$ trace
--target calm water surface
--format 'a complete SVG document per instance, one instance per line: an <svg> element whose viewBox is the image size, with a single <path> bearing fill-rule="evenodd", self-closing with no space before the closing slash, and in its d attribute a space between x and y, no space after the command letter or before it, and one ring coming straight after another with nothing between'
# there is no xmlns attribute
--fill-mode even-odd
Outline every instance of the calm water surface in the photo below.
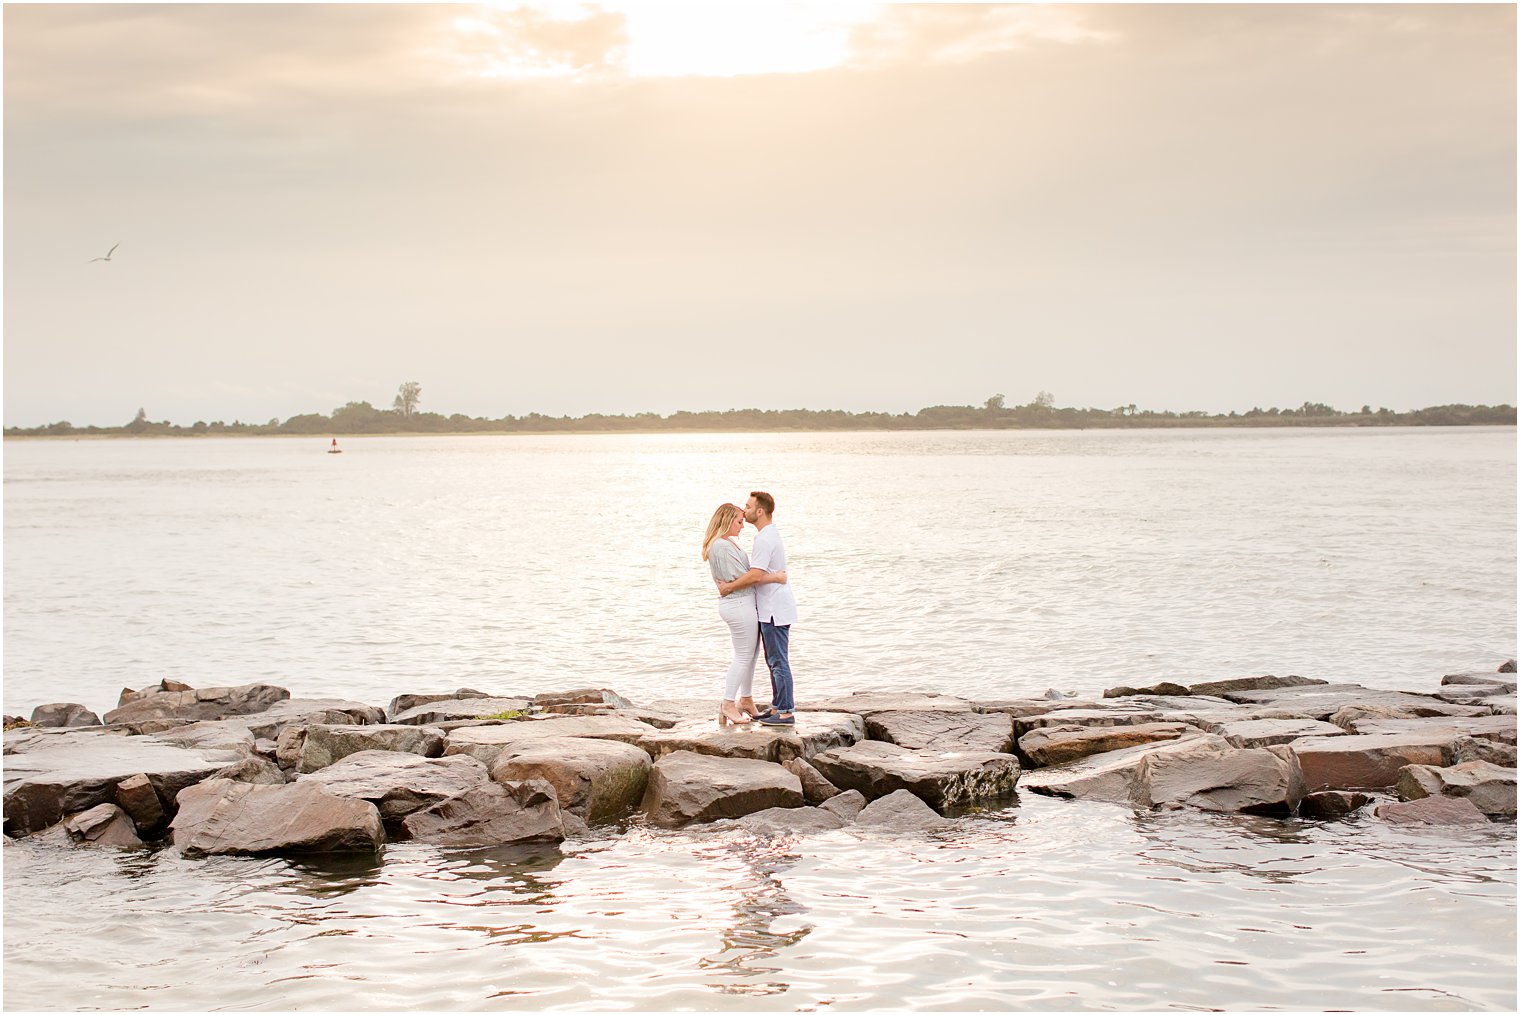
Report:
<svg viewBox="0 0 1520 1015"><path fill-rule="evenodd" d="M727 645L696 544L715 504L763 487L776 495L802 616L793 638L799 695L874 687L931 689L983 698L1272 672L1428 690L1448 671L1491 668L1515 654L1515 431L1483 429L409 438L351 439L340 457L305 439L14 442L5 443L5 712L68 699L105 712L123 688L171 676L201 685L273 680L300 696L337 694L383 705L395 693L471 686L505 694L598 684L637 699L716 694ZM392 845L373 867L65 851L21 841L4 847L6 1008L338 1008L818 1010L1200 1008L1513 1009L1515 1005L1515 826L1436 832L1129 811L1024 795L1009 807L961 821L952 832L901 836L850 830L769 840L731 831L607 830L544 855Z"/></svg>

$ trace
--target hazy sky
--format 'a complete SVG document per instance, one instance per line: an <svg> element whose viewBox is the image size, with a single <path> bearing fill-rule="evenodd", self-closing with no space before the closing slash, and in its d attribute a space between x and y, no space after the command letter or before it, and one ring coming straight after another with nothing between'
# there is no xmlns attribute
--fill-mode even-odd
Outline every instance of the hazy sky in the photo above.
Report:
<svg viewBox="0 0 1520 1015"><path fill-rule="evenodd" d="M1003 394L1016 405L1046 388L1060 405L1223 410L1320 401L1342 408L1516 401L1514 6L922 6L921 5L15 6L4 7L4 423L125 424L141 405L153 419L266 421L364 399L386 408L402 380L420 381L423 409L483 415L805 407L903 411Z"/></svg>

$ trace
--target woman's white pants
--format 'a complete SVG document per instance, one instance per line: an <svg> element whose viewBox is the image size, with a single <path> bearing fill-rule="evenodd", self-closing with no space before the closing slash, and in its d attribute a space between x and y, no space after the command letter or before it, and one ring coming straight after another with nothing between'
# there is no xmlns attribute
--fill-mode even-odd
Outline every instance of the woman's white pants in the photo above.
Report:
<svg viewBox="0 0 1520 1015"><path fill-rule="evenodd" d="M720 599L719 608L720 617L729 625L734 651L734 656L727 675L723 699L730 701L751 696L759 638L759 627L754 596L731 596Z"/></svg>

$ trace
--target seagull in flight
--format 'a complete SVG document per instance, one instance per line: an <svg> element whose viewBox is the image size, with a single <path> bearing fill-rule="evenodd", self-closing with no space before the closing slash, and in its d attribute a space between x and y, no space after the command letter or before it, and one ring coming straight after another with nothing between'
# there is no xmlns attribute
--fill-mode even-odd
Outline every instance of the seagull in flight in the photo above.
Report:
<svg viewBox="0 0 1520 1015"><path fill-rule="evenodd" d="M119 242L112 247L104 257L99 257L91 259L88 263L92 263L99 261L110 262L112 255L119 245Z"/></svg>

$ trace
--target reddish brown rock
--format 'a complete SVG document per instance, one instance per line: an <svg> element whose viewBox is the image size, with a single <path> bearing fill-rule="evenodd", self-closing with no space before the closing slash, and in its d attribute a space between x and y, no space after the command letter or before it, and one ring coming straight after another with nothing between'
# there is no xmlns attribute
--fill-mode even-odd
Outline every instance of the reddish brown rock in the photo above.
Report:
<svg viewBox="0 0 1520 1015"><path fill-rule="evenodd" d="M378 852L385 839L379 812L369 802L337 796L317 785L305 783L271 786L212 779L180 791L177 802L179 810L171 825L174 845L188 856L219 855L252 855L318 852Z"/></svg>
<svg viewBox="0 0 1520 1015"><path fill-rule="evenodd" d="M567 737L583 737L612 740L636 744L645 736L656 732L654 728L637 720L616 714L595 716L555 716L489 725L465 726L448 731L444 752L446 756L468 754L489 766L495 762L505 749L544 739Z"/></svg>
<svg viewBox="0 0 1520 1015"><path fill-rule="evenodd" d="M475 759L465 756L430 758L405 752L366 751L355 753L317 771L300 777L298 782L320 786L335 795L368 801L376 807L387 827L398 835L403 833L401 822L412 813L426 809L488 781L490 777L485 766Z"/></svg>
<svg viewBox="0 0 1520 1015"><path fill-rule="evenodd" d="M533 703L540 707L576 704L606 705L616 708L630 708L633 704L613 690L602 688L586 688L582 689L540 693L534 696Z"/></svg>
<svg viewBox="0 0 1520 1015"><path fill-rule="evenodd" d="M1428 733L1376 734L1301 738L1288 745L1302 766L1306 788L1310 792L1326 789L1368 789L1389 788L1395 785L1400 769L1411 764L1443 766L1450 763L1451 744L1457 735L1448 729Z"/></svg>
<svg viewBox="0 0 1520 1015"><path fill-rule="evenodd" d="M794 758L810 758L824 751L858 742L865 738L865 723L859 715L835 712L797 711L795 727L777 728L753 725L718 727L712 718L682 720L669 728L650 731L637 739L638 744L655 759L680 751L723 757L759 760L780 764Z"/></svg>
<svg viewBox="0 0 1520 1015"><path fill-rule="evenodd" d="M842 789L855 789L871 800L905 788L939 812L1008 795L1014 791L1020 775L1020 766L1013 756L995 752L960 750L915 750L875 740L825 752L809 760L832 784Z"/></svg>
<svg viewBox="0 0 1520 1015"><path fill-rule="evenodd" d="M846 823L852 822L869 801L857 790L844 790L819 805L819 809L833 813Z"/></svg>
<svg viewBox="0 0 1520 1015"><path fill-rule="evenodd" d="M1305 718L1292 719L1277 718L1243 720L1221 723L1211 728L1211 732L1221 735L1234 747L1251 748L1287 744L1302 737L1325 736L1345 736L1347 731L1336 724Z"/></svg>
<svg viewBox="0 0 1520 1015"><path fill-rule="evenodd" d="M1485 761L1504 768L1517 768L1517 748L1513 745L1496 742L1485 738L1462 735L1452 741L1452 760L1455 765L1471 761Z"/></svg>
<svg viewBox="0 0 1520 1015"><path fill-rule="evenodd" d="M772 807L801 807L804 803L801 784L797 776L776 764L746 759L711 757L681 750L660 758L653 767L642 807L652 823L662 827L678 827L685 824L742 816Z"/></svg>
<svg viewBox="0 0 1520 1015"><path fill-rule="evenodd" d="M167 745L148 737L86 731L28 731L7 735L4 771L4 821L6 834L19 835L42 830L62 820L68 814L82 812L102 803L115 803L117 784L138 775L146 775L161 800L171 802L179 791L243 760L244 756L233 752L188 750Z"/></svg>
<svg viewBox="0 0 1520 1015"><path fill-rule="evenodd" d="M503 783L539 778L553 786L560 808L592 824L618 820L626 816L640 804L646 790L652 763L649 755L640 747L618 741L587 738L550 738L507 747L490 768L491 778Z"/></svg>
<svg viewBox="0 0 1520 1015"><path fill-rule="evenodd" d="M880 712L892 711L967 712L975 710L969 700L933 692L881 692L871 691L820 699L811 699L806 702L807 708L812 711L843 712L868 717Z"/></svg>
<svg viewBox="0 0 1520 1015"><path fill-rule="evenodd" d="M963 710L940 712L915 710L911 711L886 710L873 713L865 718L867 735L872 739L895 744L915 750L975 750L1008 753L1013 749L1013 721L1010 715L998 712L984 713Z"/></svg>
<svg viewBox="0 0 1520 1015"><path fill-rule="evenodd" d="M411 693L399 695L393 698L386 709L386 716L394 716L421 705L442 701L466 699L480 699L498 697L487 692L465 688L449 693Z"/></svg>
<svg viewBox="0 0 1520 1015"><path fill-rule="evenodd" d="M1487 707L1451 704L1429 695L1373 689L1354 684L1323 684L1255 690L1225 691L1222 696L1236 703L1287 708L1307 717L1326 721L1343 707L1399 709L1413 716L1463 716L1489 714Z"/></svg>
<svg viewBox="0 0 1520 1015"><path fill-rule="evenodd" d="M1374 808L1373 815L1394 824L1405 825L1489 825L1489 820L1471 801L1461 798L1439 797L1429 797L1414 801L1382 804Z"/></svg>
<svg viewBox="0 0 1520 1015"><path fill-rule="evenodd" d="M1511 818L1516 816L1516 769L1497 766L1484 761L1473 761L1446 767L1410 765L1400 771L1396 791L1405 801L1437 796L1467 799L1485 815Z"/></svg>
<svg viewBox="0 0 1520 1015"><path fill-rule="evenodd" d="M1126 804L1139 809L1191 807L1209 811L1290 814L1304 796L1303 774L1288 748L1236 749L1215 734L1200 734L1165 743L1145 745L1098 755L1058 768L1039 769L1026 775L1024 785L1036 793Z"/></svg>
<svg viewBox="0 0 1520 1015"><path fill-rule="evenodd" d="M1267 675L1266 676L1235 678L1192 684L1189 688L1189 694L1196 695L1224 696L1227 692L1271 690L1283 688L1325 685L1326 681L1293 675L1282 677Z"/></svg>
<svg viewBox="0 0 1520 1015"><path fill-rule="evenodd" d="M391 718L391 723L431 726L440 726L446 723L464 720L478 720L504 713L519 712L526 714L531 706L531 700L524 698L501 697L460 699L449 697L417 705L394 714Z"/></svg>
<svg viewBox="0 0 1520 1015"><path fill-rule="evenodd" d="M906 790L897 790L872 801L859 812L854 822L858 826L886 828L897 831L916 831L941 829L951 827L954 822L943 817L915 794Z"/></svg>
<svg viewBox="0 0 1520 1015"><path fill-rule="evenodd" d="M817 806L838 795L841 791L831 783L810 763L800 758L794 758L783 763L783 767L797 776L802 786L805 801L808 805Z"/></svg>
<svg viewBox="0 0 1520 1015"><path fill-rule="evenodd" d="M375 723L358 725L337 724L288 725L281 733L277 746L277 756L282 765L303 774L316 771L346 757L363 751L378 750L401 752L436 758L443 753L445 739L442 731L432 727L403 724Z"/></svg>
<svg viewBox="0 0 1520 1015"><path fill-rule="evenodd" d="M159 718L179 718L197 720L214 720L228 716L261 712L290 697L289 690L266 684L249 684L236 686L178 690L164 690L138 695L103 717L107 724Z"/></svg>
<svg viewBox="0 0 1520 1015"><path fill-rule="evenodd" d="M565 825L553 788L542 780L526 780L521 782L502 783L487 781L441 801L426 809L412 813L402 823L408 838L448 846L491 846L517 843L560 842L565 836Z"/></svg>
<svg viewBox="0 0 1520 1015"><path fill-rule="evenodd" d="M139 848L144 846L131 819L124 810L114 804L103 803L89 810L69 817L62 823L73 841L78 843L125 848Z"/></svg>
<svg viewBox="0 0 1520 1015"><path fill-rule="evenodd" d="M115 789L116 802L131 818L135 827L145 833L160 828L167 818L167 813L147 774L137 774L118 783Z"/></svg>
<svg viewBox="0 0 1520 1015"><path fill-rule="evenodd" d="M1122 686L1105 689L1101 694L1104 699L1146 695L1177 696L1187 696L1192 693L1188 687L1174 682L1163 681L1151 686L1143 687Z"/></svg>
<svg viewBox="0 0 1520 1015"><path fill-rule="evenodd" d="M1151 743L1170 741L1194 732L1194 728L1181 723L1143 723L1135 725L1093 727L1072 725L1042 727L1030 731L1019 739L1019 748L1035 767L1067 764L1089 756Z"/></svg>

